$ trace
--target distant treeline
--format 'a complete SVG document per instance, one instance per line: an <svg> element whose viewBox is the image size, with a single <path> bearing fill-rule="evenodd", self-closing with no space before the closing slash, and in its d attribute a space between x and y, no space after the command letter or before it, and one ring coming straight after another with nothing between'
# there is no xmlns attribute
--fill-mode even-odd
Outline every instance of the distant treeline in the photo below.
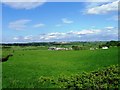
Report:
<svg viewBox="0 0 120 90"><path fill-rule="evenodd" d="M69 45L78 45L87 46L91 45L89 46L95 45L99 45L99 47L108 46L108 47L113 46L120 46L120 41L98 41L94 42L64 42L66 43L60 42L39 42L25 43L6 43L8 44L4 43L0 44L0 45L5 46L56 46Z"/></svg>
<svg viewBox="0 0 120 90"><path fill-rule="evenodd" d="M0 45L5 46L46 46L59 45L70 45L70 43L66 43L62 44L64 43L51 42L34 42L32 43L6 43L8 44L4 43L0 44Z"/></svg>
<svg viewBox="0 0 120 90"><path fill-rule="evenodd" d="M106 44L99 45L99 49L100 48L104 46L110 47L111 46L120 46L120 41L110 41L108 42L104 43Z"/></svg>

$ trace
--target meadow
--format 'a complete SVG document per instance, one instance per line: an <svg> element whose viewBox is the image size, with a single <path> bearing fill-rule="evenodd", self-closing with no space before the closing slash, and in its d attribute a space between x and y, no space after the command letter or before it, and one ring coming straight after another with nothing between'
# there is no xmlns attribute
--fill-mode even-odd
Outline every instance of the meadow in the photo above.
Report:
<svg viewBox="0 0 120 90"><path fill-rule="evenodd" d="M23 49L16 47L17 48L14 52L12 57L10 57L8 61L2 63L2 69L3 73L2 77L3 83L2 81L3 88L31 88L40 87L40 86L37 82L42 76L44 77L48 77L56 79L61 75L64 75L68 77L79 73L80 74L83 72L89 72L94 71L100 69L102 69L111 65L115 65L118 64L118 48L116 47L112 47L107 50L97 49L99 50L80 50L76 51L72 50L68 51L52 51L45 49ZM3 56L7 55L7 54L12 52L12 50L3 50ZM53 87L48 85L43 87Z"/></svg>

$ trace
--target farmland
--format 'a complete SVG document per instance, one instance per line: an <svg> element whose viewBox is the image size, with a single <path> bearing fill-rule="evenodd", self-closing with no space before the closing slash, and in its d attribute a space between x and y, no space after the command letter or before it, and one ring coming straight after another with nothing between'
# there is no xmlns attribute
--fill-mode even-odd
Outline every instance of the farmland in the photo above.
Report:
<svg viewBox="0 0 120 90"><path fill-rule="evenodd" d="M31 47L20 48L20 47L15 46L11 49L3 49L3 56L6 56L7 54L12 52L12 49L14 48L15 49L12 57L10 57L8 61L2 63L3 75L2 74L3 84L3 88L34 88L41 87L41 85L37 83L39 79L43 76L43 77L47 77L57 79L60 75L64 75L68 77L79 73L80 74L84 72L88 72L94 71L100 69L102 69L111 65L115 65L118 64L118 48L116 47L111 47L107 50L104 50L100 49L92 51L90 50L82 50L74 51L76 50L64 51L50 51L45 48L47 47L38 47L36 48L31 46ZM47 85L43 87L54 87L51 85Z"/></svg>

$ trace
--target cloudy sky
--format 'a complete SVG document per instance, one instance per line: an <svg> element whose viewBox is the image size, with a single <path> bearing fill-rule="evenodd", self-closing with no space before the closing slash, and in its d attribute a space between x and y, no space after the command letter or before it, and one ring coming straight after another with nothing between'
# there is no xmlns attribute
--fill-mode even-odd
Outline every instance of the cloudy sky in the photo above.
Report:
<svg viewBox="0 0 120 90"><path fill-rule="evenodd" d="M117 40L118 38L118 28L117 24L119 19L118 18L118 0L113 0L110 2L41 2L6 2L2 3L2 42L34 42L59 41L98 41L113 40Z"/></svg>

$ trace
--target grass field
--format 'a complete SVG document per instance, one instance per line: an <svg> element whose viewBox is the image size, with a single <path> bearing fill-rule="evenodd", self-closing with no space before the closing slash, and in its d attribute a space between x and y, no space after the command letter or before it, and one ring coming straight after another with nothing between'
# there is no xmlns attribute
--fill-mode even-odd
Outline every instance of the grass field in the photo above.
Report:
<svg viewBox="0 0 120 90"><path fill-rule="evenodd" d="M88 72L93 71L99 69L97 68L101 69L110 65L114 65L118 64L118 48L116 47L105 50L96 50L92 51L88 50L70 51L57 51L39 50L24 50L18 49L20 50L15 50L13 57L10 57L8 61L2 63L3 68L3 88L16 87L23 87L30 88L34 87L35 84L38 79L42 76L48 77L52 77L56 78L60 75L63 74L67 76L73 75L77 73L81 73L84 71ZM3 56L7 54L7 53L11 51L3 51Z"/></svg>

